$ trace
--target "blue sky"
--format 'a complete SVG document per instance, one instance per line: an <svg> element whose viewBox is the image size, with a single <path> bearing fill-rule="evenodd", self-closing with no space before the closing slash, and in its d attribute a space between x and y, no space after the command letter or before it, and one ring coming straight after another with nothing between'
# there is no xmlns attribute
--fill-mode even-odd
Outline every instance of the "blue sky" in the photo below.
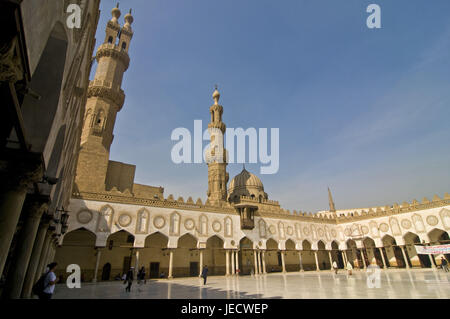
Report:
<svg viewBox="0 0 450 319"><path fill-rule="evenodd" d="M194 120L202 119L205 127L210 119L209 111L214 84L218 83L224 110L223 120L228 127L280 128L280 169L276 175L259 175L260 164L246 166L261 178L270 199L279 200L283 208L314 212L328 208L327 187L331 188L337 208L379 206L450 193L450 18L450 1L399 0L395 1L365 0L226 0L131 0L119 2L123 17L132 6L135 20L133 27L135 34L130 47L131 65L124 78L125 104L116 121L111 159L137 165L135 182L164 187L167 195L206 199L207 181L207 164L172 164L170 153L174 143L170 138L173 128L184 127L193 130ZM382 29L368 29L366 25L366 8L372 2L381 6ZM104 28L116 1L102 0L97 45L104 39ZM242 164L229 164L230 179L242 170Z"/></svg>

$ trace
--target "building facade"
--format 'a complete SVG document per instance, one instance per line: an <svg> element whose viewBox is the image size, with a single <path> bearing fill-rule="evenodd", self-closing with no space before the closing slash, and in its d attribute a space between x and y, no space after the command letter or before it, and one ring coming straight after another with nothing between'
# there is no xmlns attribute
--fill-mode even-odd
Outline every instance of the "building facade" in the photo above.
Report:
<svg viewBox="0 0 450 319"><path fill-rule="evenodd" d="M131 12L125 16L125 24L122 28L118 20L121 11L116 7L106 27L106 36L96 55L98 65L95 77L90 83L73 196L68 209L70 213L68 231L60 240L55 259L60 265L59 275L66 277L65 268L72 263L80 265L84 281L111 280L120 277L132 267L144 267L150 278L198 276L203 265L207 265L212 275L239 275L312 270L329 270L335 260L341 269L349 261L355 267L363 269L374 263L383 268L410 268L414 267L433 268L440 264L440 256L417 255L414 245L449 243L448 231L450 227L450 196L438 197L391 206L360 209L336 210L331 193L328 189L330 210L314 214L285 210L265 192L263 184L259 178L245 169L229 182L225 152L216 152L223 147L223 142L212 139L210 151L207 155L208 176L207 201L176 198L171 195L164 197L164 188L134 184L135 165L110 161L109 155L115 120L124 103L125 96L120 87L124 73L129 65L128 48L133 35ZM222 119L224 107L220 105L220 92L216 89L213 94L213 103L209 110L212 117L207 129L225 132L226 126Z"/></svg>
<svg viewBox="0 0 450 319"><path fill-rule="evenodd" d="M1 131L0 174L2 182L0 188L0 255L1 293L4 298L30 297L32 285L44 270L48 262L53 259L60 236L67 230L67 210L71 196L88 90L88 84L99 14L99 0L63 0L35 1L31 0L15 1L0 1L0 24L2 32L0 39L0 83L2 107L0 111ZM67 23L71 13L67 9L70 4L76 4L80 9L81 26L72 28Z"/></svg>

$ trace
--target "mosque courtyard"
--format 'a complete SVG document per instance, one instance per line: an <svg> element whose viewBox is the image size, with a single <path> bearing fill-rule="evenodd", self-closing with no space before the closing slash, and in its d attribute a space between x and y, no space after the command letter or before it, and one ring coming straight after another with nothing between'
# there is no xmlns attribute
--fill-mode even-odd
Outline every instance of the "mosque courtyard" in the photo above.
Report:
<svg viewBox="0 0 450 319"><path fill-rule="evenodd" d="M58 284L55 290L54 299L61 299L258 299L262 298L287 299L450 299L450 272L446 273L441 270L398 270L394 269L381 272L380 288L368 288L367 279L368 274L364 271L354 271L352 276L347 276L346 271L340 270L337 275L329 271L323 272L274 273L265 275L232 277L218 276L208 277L207 285L203 286L202 280L198 278L177 278L170 280L147 280L146 284L139 285L134 282L130 293L125 292L125 286L122 281L93 283L84 283L80 289L70 289L64 284Z"/></svg>

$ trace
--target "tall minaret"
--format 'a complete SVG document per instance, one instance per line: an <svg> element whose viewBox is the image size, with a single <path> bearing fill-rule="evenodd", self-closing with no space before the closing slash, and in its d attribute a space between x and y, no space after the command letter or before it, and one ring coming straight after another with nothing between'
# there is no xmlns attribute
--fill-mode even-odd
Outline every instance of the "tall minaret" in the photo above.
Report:
<svg viewBox="0 0 450 319"><path fill-rule="evenodd" d="M335 205L333 201L332 195L330 190L328 187L328 194L329 200L330 212L336 212Z"/></svg>
<svg viewBox="0 0 450 319"><path fill-rule="evenodd" d="M117 113L121 110L125 99L125 95L121 87L124 72L128 69L130 61L128 51L133 32L131 26L133 19L131 11L124 17L125 23L122 29L118 20L121 14L118 4L112 11L112 19L107 23L105 41L97 50L96 59L98 64L94 80L89 84L83 129L81 139L81 147L78 162L75 182L76 190L95 191L101 191L105 189L105 179L108 167L110 147L114 137L113 132Z"/></svg>
<svg viewBox="0 0 450 319"><path fill-rule="evenodd" d="M208 173L208 188L207 195L210 204L220 206L227 201L227 184L229 177L228 173L226 172L227 160L227 156L223 139L226 129L226 125L222 122L223 108L219 103L220 94L216 86L213 96L214 104L210 107L211 121L208 125L208 129L211 137L210 148L208 155L207 153Z"/></svg>

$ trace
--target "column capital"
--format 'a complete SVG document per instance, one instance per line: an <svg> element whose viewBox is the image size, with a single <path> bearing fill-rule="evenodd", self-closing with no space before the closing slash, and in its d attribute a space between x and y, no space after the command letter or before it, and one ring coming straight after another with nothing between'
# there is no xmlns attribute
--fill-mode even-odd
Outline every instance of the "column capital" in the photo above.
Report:
<svg viewBox="0 0 450 319"><path fill-rule="evenodd" d="M6 192L11 190L22 191L26 189L30 183L39 182L43 177L45 168L42 154L38 153L25 152L21 150L17 150L5 149L0 156L0 177L2 181L0 185L0 192Z"/></svg>
<svg viewBox="0 0 450 319"><path fill-rule="evenodd" d="M46 195L32 194L28 194L25 200L24 206L23 208L26 213L28 218L39 219L41 219L42 216L48 209L50 201L51 201L50 196Z"/></svg>

